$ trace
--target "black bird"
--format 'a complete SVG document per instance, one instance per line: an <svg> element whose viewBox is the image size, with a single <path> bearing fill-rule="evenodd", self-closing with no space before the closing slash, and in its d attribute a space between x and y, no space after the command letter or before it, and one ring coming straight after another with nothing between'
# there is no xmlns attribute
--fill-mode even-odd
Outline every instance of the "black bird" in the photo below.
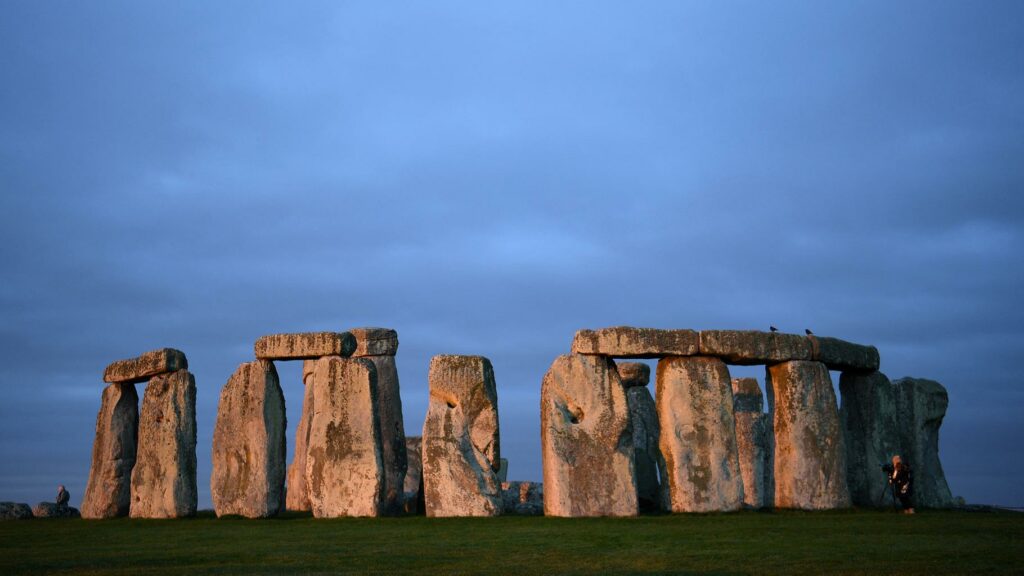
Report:
<svg viewBox="0 0 1024 576"><path fill-rule="evenodd" d="M774 333L774 332L778 332L778 329L773 325L770 326L770 331Z"/></svg>
<svg viewBox="0 0 1024 576"><path fill-rule="evenodd" d="M810 336L814 334L813 333L810 329L805 329L805 331L806 335Z"/></svg>

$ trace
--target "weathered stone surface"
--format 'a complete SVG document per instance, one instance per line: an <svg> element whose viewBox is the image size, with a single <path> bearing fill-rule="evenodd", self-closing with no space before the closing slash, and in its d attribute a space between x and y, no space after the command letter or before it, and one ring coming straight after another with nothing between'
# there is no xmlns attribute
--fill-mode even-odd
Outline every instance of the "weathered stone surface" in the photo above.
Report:
<svg viewBox="0 0 1024 576"><path fill-rule="evenodd" d="M134 385L113 383L107 386L103 391L100 409L97 416L90 472L81 511L83 518L97 519L128 516L130 507L130 485L132 472L136 459L138 423L139 419L138 396Z"/></svg>
<svg viewBox="0 0 1024 576"><path fill-rule="evenodd" d="M811 347L806 337L790 334L755 331L725 330L705 330L700 332L700 354L704 356L717 356L729 364L744 365L768 364L793 360L809 360L811 356Z"/></svg>
<svg viewBox="0 0 1024 576"><path fill-rule="evenodd" d="M731 386L728 369L720 359L707 357L676 357L659 360L656 381L657 405L660 426L660 449L664 460L663 477L667 487L667 508L674 512L732 511L741 507L743 500L743 479L740 471L736 441Z"/></svg>
<svg viewBox="0 0 1024 576"><path fill-rule="evenodd" d="M383 464L385 473L384 501L384 515L399 515L403 512L404 489L404 479L407 472L407 452L398 374L394 356L376 355L367 357L375 366L377 375L376 398L375 405L378 411L378 418L380 425Z"/></svg>
<svg viewBox="0 0 1024 576"><path fill-rule="evenodd" d="M496 473L500 464L500 439L496 388L493 370L489 359L479 356L438 355L431 359L429 375L430 402L423 430L423 478L427 516L493 516L502 513L502 497Z"/></svg>
<svg viewBox="0 0 1024 576"><path fill-rule="evenodd" d="M912 467L914 482L913 500L916 506L927 508L940 508L953 506L954 502L941 465L938 452L939 430L948 406L948 395L946 389L939 383L931 380L911 378L902 378L893 383L896 395L898 415L901 430L902 456Z"/></svg>
<svg viewBox="0 0 1024 576"><path fill-rule="evenodd" d="M313 379L313 371L316 364L316 360L305 360L303 364L303 373L304 395L302 411L295 435L295 447L292 462L287 471L286 508L291 511L307 511L312 510L306 485L306 460L313 413L315 405Z"/></svg>
<svg viewBox="0 0 1024 576"><path fill-rule="evenodd" d="M769 447L769 415L763 413L763 396L755 378L739 378L732 381L737 448L741 473L743 480L744 506L761 509L769 504L766 498L766 489L770 472Z"/></svg>
<svg viewBox="0 0 1024 576"><path fill-rule="evenodd" d="M866 346L848 342L835 338L811 335L807 337L811 347L811 359L823 363L831 370L872 372L878 370L880 363L880 357L877 348L873 346Z"/></svg>
<svg viewBox="0 0 1024 576"><path fill-rule="evenodd" d="M622 358L658 358L666 356L686 356L698 353L699 339L697 332L690 330L669 330L620 326L593 330L581 330L576 333L571 350L573 354L596 354Z"/></svg>
<svg viewBox="0 0 1024 576"><path fill-rule="evenodd" d="M893 455L902 454L900 433L897 417L896 390L884 374L877 372L869 373L843 372L840 378L841 407L840 418L843 426L846 451L847 481L853 506L876 507L892 505L886 473L881 470L881 465L889 463Z"/></svg>
<svg viewBox="0 0 1024 576"><path fill-rule="evenodd" d="M167 348L147 352L135 358L116 361L107 366L104 373L104 382L111 383L136 383L145 381L156 375L169 373L189 368L185 354L179 350Z"/></svg>
<svg viewBox="0 0 1024 576"><path fill-rule="evenodd" d="M259 338L254 345L255 354L258 359L275 360L285 360L314 359L326 356L350 356L356 348L356 339L350 332L312 332L310 333L298 333L267 335Z"/></svg>
<svg viewBox="0 0 1024 576"><path fill-rule="evenodd" d="M373 363L364 358L352 359L335 356L327 356L316 361L313 377L315 405L310 431L306 465L306 484L313 514L317 518L349 516L380 516L384 511L384 494L385 478L378 411L375 405L377 374Z"/></svg>
<svg viewBox="0 0 1024 576"><path fill-rule="evenodd" d="M353 357L376 356L394 356L398 349L398 336L396 330L385 328L365 327L348 330L356 339L356 347L352 354Z"/></svg>
<svg viewBox="0 0 1024 576"><path fill-rule="evenodd" d="M647 364L638 362L621 362L617 364L617 369L623 386L627 388L638 386L647 386L650 380L650 368Z"/></svg>
<svg viewBox="0 0 1024 576"><path fill-rule="evenodd" d="M0 520L16 520L29 519L33 518L33 513L28 504L11 502L0 502Z"/></svg>
<svg viewBox="0 0 1024 576"><path fill-rule="evenodd" d="M32 515L36 518L76 518L80 517L80 513L78 509L69 506L63 507L59 506L55 503L51 502L39 502L32 510Z"/></svg>
<svg viewBox="0 0 1024 576"><path fill-rule="evenodd" d="M790 361L769 366L767 370L767 386L772 397L772 418L774 434L774 506L781 508L822 509L843 508L850 506L850 498L846 478L845 448L841 429L835 395L827 368L823 363L807 361Z"/></svg>
<svg viewBox="0 0 1024 576"><path fill-rule="evenodd" d="M541 429L543 472L545 489L544 506L545 515L570 517L587 516L634 516L638 514L637 490L632 429L625 392L613 361L603 356L573 354L558 357L544 376L541 395Z"/></svg>
<svg viewBox="0 0 1024 576"><path fill-rule="evenodd" d="M501 483L503 507L503 514L535 516L543 514L543 484L535 482L517 481Z"/></svg>
<svg viewBox="0 0 1024 576"><path fill-rule="evenodd" d="M422 436L406 436L407 468L404 484L404 490L405 496L403 506L406 514L421 514L425 512L423 487L422 466Z"/></svg>
<svg viewBox="0 0 1024 576"><path fill-rule="evenodd" d="M230 378L221 392L213 438L211 487L211 496L216 516L239 515L251 518L273 517L283 510L285 503L285 487L286 427L285 403L275 365L266 359L242 364Z"/></svg>
<svg viewBox="0 0 1024 576"><path fill-rule="evenodd" d="M196 426L195 409L196 391L194 377L186 370L179 370L174 373L153 377L145 388L140 415L136 463L132 471L130 517L135 518L175 518L195 515L197 506L196 469Z"/></svg>
<svg viewBox="0 0 1024 576"><path fill-rule="evenodd" d="M658 466L662 458L659 447L660 429L656 405L648 388L644 385L634 385L626 388L627 402L630 414L634 449L635 468L639 505L642 510L660 510L664 499L659 481ZM623 372L621 363L619 367L620 377ZM623 386L627 385L624 379Z"/></svg>

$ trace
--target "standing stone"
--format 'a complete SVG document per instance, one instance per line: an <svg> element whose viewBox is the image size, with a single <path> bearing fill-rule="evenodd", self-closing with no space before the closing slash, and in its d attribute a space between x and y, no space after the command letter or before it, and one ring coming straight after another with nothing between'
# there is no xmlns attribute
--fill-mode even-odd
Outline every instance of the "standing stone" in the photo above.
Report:
<svg viewBox="0 0 1024 576"><path fill-rule="evenodd" d="M302 411L295 435L295 446L292 463L287 470L286 508L291 511L310 511L311 507L306 482L306 463L312 418L315 402L313 394L313 371L316 364L316 360L304 360L303 365L303 373L304 395Z"/></svg>
<svg viewBox="0 0 1024 576"><path fill-rule="evenodd" d="M423 514L425 510L423 488L422 463L422 436L406 436L408 463L404 484L404 511L408 514Z"/></svg>
<svg viewBox="0 0 1024 576"><path fill-rule="evenodd" d="M284 508L285 500L286 415L284 399L274 364L266 360L258 360L240 365L222 389L213 439L212 463L213 467L210 484L212 501L217 516L233 514L253 518L263 518L277 515Z"/></svg>
<svg viewBox="0 0 1024 576"><path fill-rule="evenodd" d="M763 395L755 378L739 378L732 380L734 413L740 470L743 480L744 505L753 508L761 508L767 506L766 489L770 472L769 449L769 416L763 412Z"/></svg>
<svg viewBox="0 0 1024 576"><path fill-rule="evenodd" d="M404 484L408 462L398 375L394 355L376 355L365 357L375 365L377 376L376 396L375 403L378 412L377 416L380 424L383 463L385 474L385 515L399 515L403 512Z"/></svg>
<svg viewBox="0 0 1024 576"><path fill-rule="evenodd" d="M893 455L901 453L901 438L897 418L897 406L895 389L885 375L879 372L866 373L842 372L840 379L841 409L840 414L845 438L847 481L853 505L865 507L892 506L893 502L889 488L887 474L881 470L881 465L889 463Z"/></svg>
<svg viewBox="0 0 1024 576"><path fill-rule="evenodd" d="M97 519L128 516L131 500L131 476L136 460L138 425L139 421L138 396L134 384L114 384L107 385L102 394L101 406L97 416L90 474L80 514L85 518Z"/></svg>
<svg viewBox="0 0 1024 576"><path fill-rule="evenodd" d="M791 361L768 366L767 385L773 398L772 407L774 438L774 506L781 508L822 509L844 508L850 506L850 497L846 477L845 449L835 396L828 370L823 363L809 361Z"/></svg>
<svg viewBox="0 0 1024 576"><path fill-rule="evenodd" d="M559 356L544 376L541 395L541 429L544 488L544 514L550 516L634 516L638 514L637 489L632 428L626 396L613 360L605 356L574 354Z"/></svg>
<svg viewBox="0 0 1024 576"><path fill-rule="evenodd" d="M898 410L898 419L901 431L902 455L912 467L914 482L914 505L926 508L939 508L952 506L954 502L944 474L938 454L939 430L948 406L948 393L942 385L932 380L909 378L901 378L894 383Z"/></svg>
<svg viewBox="0 0 1024 576"><path fill-rule="evenodd" d="M480 356L439 355L431 359L429 375L430 400L423 431L423 475L426 515L432 517L457 516L496 516L502 512L502 493L497 477L500 455L500 443L497 396L493 369L489 360Z"/></svg>
<svg viewBox="0 0 1024 576"><path fill-rule="evenodd" d="M313 515L318 518L349 516L379 516L383 513L385 472L383 465L380 428L375 404L377 376L373 362L362 358L352 359L328 355L316 361L313 377L315 405L310 429L306 465L306 483Z"/></svg>
<svg viewBox="0 0 1024 576"><path fill-rule="evenodd" d="M658 467L661 456L659 447L660 429L655 401L647 387L650 376L650 367L642 363L619 362L617 368L623 387L625 388L631 421L635 460L635 466L639 505L641 509L647 511L660 509L663 498L659 481Z"/></svg>
<svg viewBox="0 0 1024 576"><path fill-rule="evenodd" d="M542 483L523 481L506 481L501 484L503 499L503 514L535 516L543 514L543 487Z"/></svg>
<svg viewBox="0 0 1024 576"><path fill-rule="evenodd" d="M664 460L664 477L667 483L668 507L673 512L731 511L741 508L744 496L736 440L732 393L728 369L720 359L707 357L671 357L658 362L656 387L658 415L661 424L660 447Z"/></svg>
<svg viewBox="0 0 1024 576"><path fill-rule="evenodd" d="M194 376L186 370L179 370L172 373L155 377L146 384L139 421L137 459L132 473L130 517L135 518L175 518L195 515L197 506L196 469L196 429L195 408L196 392Z"/></svg>

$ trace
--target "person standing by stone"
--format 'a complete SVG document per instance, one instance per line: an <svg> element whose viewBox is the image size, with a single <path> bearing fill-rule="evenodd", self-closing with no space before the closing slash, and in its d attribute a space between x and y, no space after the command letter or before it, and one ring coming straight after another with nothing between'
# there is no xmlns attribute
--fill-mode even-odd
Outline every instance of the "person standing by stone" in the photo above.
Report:
<svg viewBox="0 0 1024 576"><path fill-rule="evenodd" d="M898 499L902 507L905 514L913 514L914 510L912 501L913 495L913 483L912 472L910 466L903 462L900 455L894 455L892 458L892 464L883 466L883 470L888 474L889 483L892 487L894 497Z"/></svg>
<svg viewBox="0 0 1024 576"><path fill-rule="evenodd" d="M70 498L70 494L66 489L64 485L59 485L56 499L56 503L59 510L63 512L67 510Z"/></svg>

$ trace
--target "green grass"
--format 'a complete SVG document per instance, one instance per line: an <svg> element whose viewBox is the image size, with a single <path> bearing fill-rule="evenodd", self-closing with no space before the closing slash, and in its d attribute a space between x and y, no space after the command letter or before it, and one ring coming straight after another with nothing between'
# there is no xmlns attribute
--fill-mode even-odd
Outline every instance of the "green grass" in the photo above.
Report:
<svg viewBox="0 0 1024 576"><path fill-rule="evenodd" d="M319 520L295 515L272 520L216 519L209 515L183 520L37 520L0 522L0 573L153 574L399 573L436 574L654 574L900 574L1019 574L1024 572L1024 513L924 512L909 517L889 512L844 511L813 513L792 512L654 516L625 519L577 519L506 517L487 519L437 519L417 518Z"/></svg>

